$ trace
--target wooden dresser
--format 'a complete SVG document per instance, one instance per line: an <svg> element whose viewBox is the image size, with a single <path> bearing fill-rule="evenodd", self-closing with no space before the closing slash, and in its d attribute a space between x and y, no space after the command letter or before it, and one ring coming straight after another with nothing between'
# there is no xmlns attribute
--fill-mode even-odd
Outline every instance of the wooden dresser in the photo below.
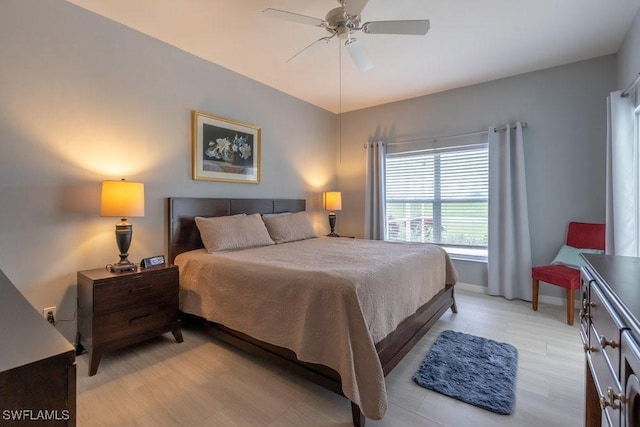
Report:
<svg viewBox="0 0 640 427"><path fill-rule="evenodd" d="M640 258L587 254L582 254L587 264L582 270L582 296L580 316L582 337L586 358L586 416L585 425L589 427L602 426L640 426L640 324Z"/></svg>
<svg viewBox="0 0 640 427"><path fill-rule="evenodd" d="M0 340L2 347L0 354L0 426L75 426L76 394L76 378L75 349L24 297L15 287L1 270L0 273Z"/></svg>

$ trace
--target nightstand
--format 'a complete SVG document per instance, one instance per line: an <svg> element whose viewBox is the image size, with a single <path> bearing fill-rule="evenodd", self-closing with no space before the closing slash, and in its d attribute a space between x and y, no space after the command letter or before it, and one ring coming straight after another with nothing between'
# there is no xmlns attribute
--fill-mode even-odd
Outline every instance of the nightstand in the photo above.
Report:
<svg viewBox="0 0 640 427"><path fill-rule="evenodd" d="M177 342L182 342L183 338L178 320L178 302L179 280L178 267L174 265L163 265L129 273L113 273L103 268L77 272L78 288L78 323L77 354L85 347L90 353L89 376L95 375L101 358L104 353L166 333L171 332Z"/></svg>

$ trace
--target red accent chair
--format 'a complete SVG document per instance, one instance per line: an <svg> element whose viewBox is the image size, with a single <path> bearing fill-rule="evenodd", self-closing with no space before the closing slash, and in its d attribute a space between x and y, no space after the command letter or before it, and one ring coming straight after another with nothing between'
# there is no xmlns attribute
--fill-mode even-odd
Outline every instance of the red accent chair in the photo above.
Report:
<svg viewBox="0 0 640 427"><path fill-rule="evenodd" d="M547 265L532 267L532 307L535 312L538 308L538 304L539 282L542 281L553 285L560 286L566 289L567 307L567 323L573 326L574 319L575 291L580 288L581 281L580 274L580 270L562 265ZM566 244L576 248L605 250L605 224L570 222L568 229Z"/></svg>

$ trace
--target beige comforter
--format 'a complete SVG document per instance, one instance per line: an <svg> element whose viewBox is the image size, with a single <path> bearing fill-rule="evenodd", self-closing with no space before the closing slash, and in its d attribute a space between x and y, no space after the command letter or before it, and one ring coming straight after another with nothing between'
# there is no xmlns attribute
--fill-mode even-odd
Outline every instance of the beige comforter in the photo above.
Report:
<svg viewBox="0 0 640 427"><path fill-rule="evenodd" d="M300 360L329 366L340 374L344 395L358 405L365 416L378 420L384 415L387 405L384 377L375 346L403 320L428 301L447 284L454 284L457 279L455 270L446 252L437 246L422 244L404 244L354 239L316 238L272 246L211 254L199 249L179 255L174 262L180 267L180 302L182 311L200 316L269 343L293 350Z"/></svg>

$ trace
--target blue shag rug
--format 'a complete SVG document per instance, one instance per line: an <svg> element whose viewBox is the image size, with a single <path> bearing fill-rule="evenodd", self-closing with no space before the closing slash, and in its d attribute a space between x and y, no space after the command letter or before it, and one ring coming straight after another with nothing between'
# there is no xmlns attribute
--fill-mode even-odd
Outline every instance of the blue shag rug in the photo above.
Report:
<svg viewBox="0 0 640 427"><path fill-rule="evenodd" d="M463 333L447 330L438 337L413 378L418 385L495 413L505 415L511 414L515 405L515 397L518 349L511 345Z"/></svg>

